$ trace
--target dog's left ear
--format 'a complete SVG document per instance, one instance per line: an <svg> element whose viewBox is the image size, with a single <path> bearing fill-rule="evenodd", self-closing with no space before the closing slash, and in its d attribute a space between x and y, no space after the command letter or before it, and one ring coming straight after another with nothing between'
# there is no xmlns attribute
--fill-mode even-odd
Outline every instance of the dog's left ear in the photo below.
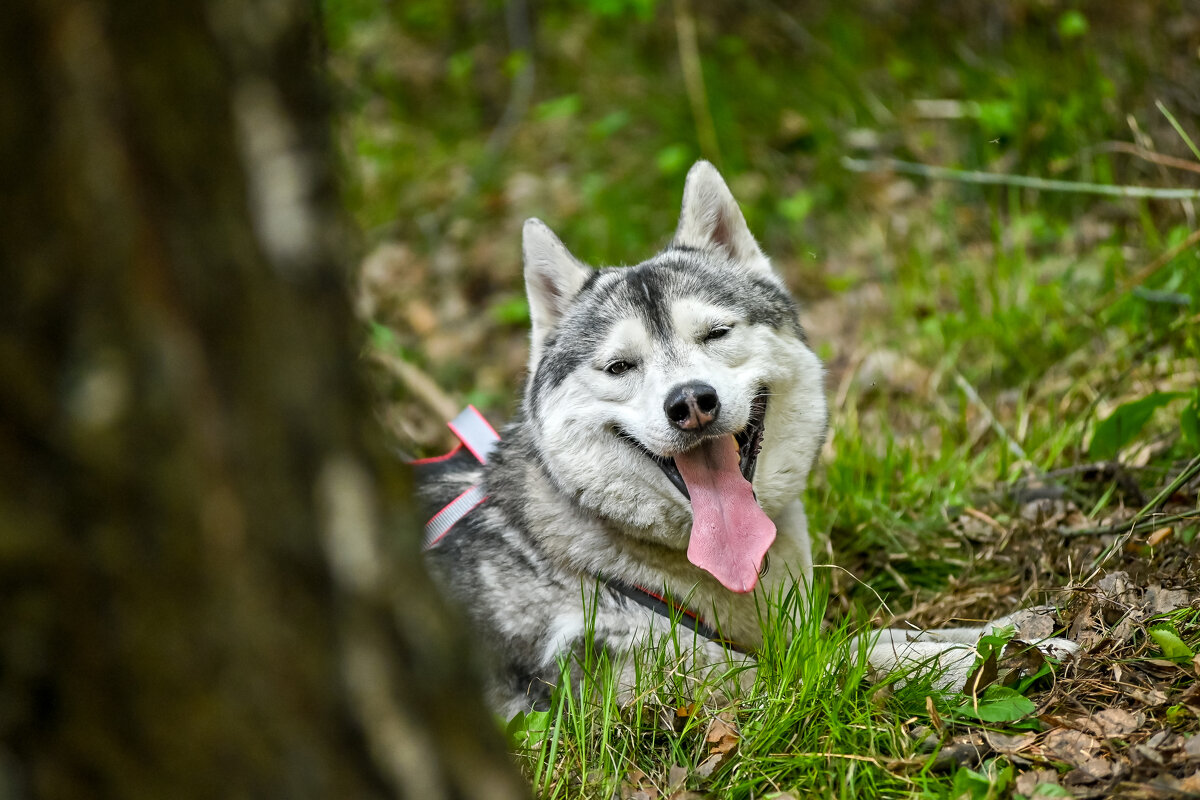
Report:
<svg viewBox="0 0 1200 800"><path fill-rule="evenodd" d="M593 271L578 261L543 222L531 217L524 223L523 234L524 273L531 320L530 375L536 370L546 338L557 326L570 303Z"/></svg>
<svg viewBox="0 0 1200 800"><path fill-rule="evenodd" d="M701 160L692 167L686 179L680 220L673 241L673 245L703 249L718 249L735 262L772 275L770 263L751 234L738 205L720 174L711 163Z"/></svg>

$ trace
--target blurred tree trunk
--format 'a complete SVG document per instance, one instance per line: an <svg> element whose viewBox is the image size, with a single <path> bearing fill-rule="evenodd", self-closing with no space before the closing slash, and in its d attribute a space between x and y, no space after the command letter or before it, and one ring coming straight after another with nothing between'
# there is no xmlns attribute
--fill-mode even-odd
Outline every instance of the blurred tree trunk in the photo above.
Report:
<svg viewBox="0 0 1200 800"><path fill-rule="evenodd" d="M297 0L33 1L8 3L0 19L0 606L0 797L519 797L525 793L472 679L460 634L431 593L420 567L407 475L383 458L356 365L358 343L335 253L341 244L330 178L327 118L314 66L319 57L310 6Z"/></svg>

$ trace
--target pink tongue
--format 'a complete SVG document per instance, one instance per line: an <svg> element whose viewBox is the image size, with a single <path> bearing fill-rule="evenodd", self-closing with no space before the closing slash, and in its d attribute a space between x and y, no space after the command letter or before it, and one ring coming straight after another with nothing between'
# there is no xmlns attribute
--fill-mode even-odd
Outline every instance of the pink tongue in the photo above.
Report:
<svg viewBox="0 0 1200 800"><path fill-rule="evenodd" d="M693 513L693 523L688 551L689 561L710 573L731 591L742 593L752 591L756 584L764 555L775 539L776 527L755 500L751 484L745 480L739 469L736 442L731 436L707 442L689 452L675 456L675 463L689 491Z"/></svg>

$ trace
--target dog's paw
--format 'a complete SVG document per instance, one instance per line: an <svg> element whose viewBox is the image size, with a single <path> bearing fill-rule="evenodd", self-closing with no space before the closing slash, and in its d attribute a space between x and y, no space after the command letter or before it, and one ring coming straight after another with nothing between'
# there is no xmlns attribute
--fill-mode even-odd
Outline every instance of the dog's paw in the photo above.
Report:
<svg viewBox="0 0 1200 800"><path fill-rule="evenodd" d="M1060 660L1064 660L1073 656L1079 651L1079 645L1071 640L1063 638L1050 638L1032 642L1044 655Z"/></svg>
<svg viewBox="0 0 1200 800"><path fill-rule="evenodd" d="M1061 660L1075 654L1079 648L1078 644L1068 639L1054 636L1055 631L1059 629L1057 610L1051 606L1039 606L1020 610L996 620L990 627L1013 627L1016 638L1034 645L1045 655Z"/></svg>

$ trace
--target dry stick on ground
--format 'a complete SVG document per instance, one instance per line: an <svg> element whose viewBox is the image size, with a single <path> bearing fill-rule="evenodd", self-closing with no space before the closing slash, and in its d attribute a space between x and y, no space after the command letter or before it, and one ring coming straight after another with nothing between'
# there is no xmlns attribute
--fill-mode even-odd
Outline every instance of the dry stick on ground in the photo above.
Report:
<svg viewBox="0 0 1200 800"><path fill-rule="evenodd" d="M1012 186L1038 190L1134 198L1167 199L1200 199L1200 189L1164 188L1101 184L1073 181L1055 180L1004 173L994 173L961 170L927 165L890 158L870 159L857 159L843 156L841 161L845 168L855 172L893 172L935 179L975 184Z"/></svg>
<svg viewBox="0 0 1200 800"><path fill-rule="evenodd" d="M1149 504L1142 508L1131 520L1121 523L1118 529L1126 529L1124 533L1113 541L1093 562L1093 574L1083 583L1088 584L1098 575L1102 567L1113 554L1121 550L1146 517L1151 516L1163 504L1183 485L1200 473L1200 455L1196 455L1181 472L1154 497ZM1159 518L1149 523L1160 525L1166 520Z"/></svg>

